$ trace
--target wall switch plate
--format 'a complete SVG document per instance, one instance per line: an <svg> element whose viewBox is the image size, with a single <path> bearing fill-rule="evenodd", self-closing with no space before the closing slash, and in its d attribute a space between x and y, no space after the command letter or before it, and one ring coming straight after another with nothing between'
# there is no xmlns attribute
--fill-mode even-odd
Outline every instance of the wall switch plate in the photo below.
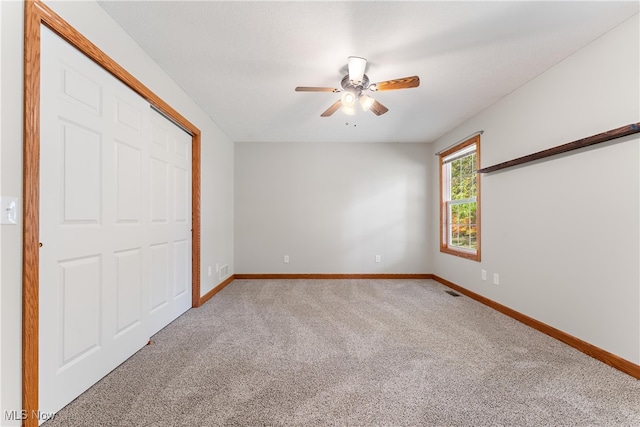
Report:
<svg viewBox="0 0 640 427"><path fill-rule="evenodd" d="M498 273L494 273L493 278L493 284L495 285L499 285L499 275Z"/></svg>
<svg viewBox="0 0 640 427"><path fill-rule="evenodd" d="M481 270L481 279L485 281L487 280L487 271L485 270Z"/></svg>
<svg viewBox="0 0 640 427"><path fill-rule="evenodd" d="M284 263L289 263L289 257L288 255L284 255L283 260Z"/></svg>
<svg viewBox="0 0 640 427"><path fill-rule="evenodd" d="M375 261L376 263L380 263L381 261L381 255L376 255L375 257Z"/></svg>
<svg viewBox="0 0 640 427"><path fill-rule="evenodd" d="M0 217L0 224L8 224L17 225L17 220L18 201L17 197L4 197L4 196L0 198L0 210L1 208Z"/></svg>

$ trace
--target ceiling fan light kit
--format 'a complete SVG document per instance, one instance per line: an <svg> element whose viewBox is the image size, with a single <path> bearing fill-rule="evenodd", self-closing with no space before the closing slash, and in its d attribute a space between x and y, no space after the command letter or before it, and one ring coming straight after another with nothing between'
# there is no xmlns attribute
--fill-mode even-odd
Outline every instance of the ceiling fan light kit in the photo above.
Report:
<svg viewBox="0 0 640 427"><path fill-rule="evenodd" d="M325 87L296 87L295 91L312 92L343 92L341 99L335 103L321 114L321 117L329 117L341 107L344 113L352 116L355 112L355 105L356 101L360 102L363 111L371 110L375 114L379 116L387 112L388 108L363 92L367 90L374 91L392 90L417 87L419 86L420 81L418 76L414 76L380 82L371 84L368 76L364 73L366 68L367 61L365 58L350 56L348 59L348 74L343 77L341 81L341 85L342 89Z"/></svg>

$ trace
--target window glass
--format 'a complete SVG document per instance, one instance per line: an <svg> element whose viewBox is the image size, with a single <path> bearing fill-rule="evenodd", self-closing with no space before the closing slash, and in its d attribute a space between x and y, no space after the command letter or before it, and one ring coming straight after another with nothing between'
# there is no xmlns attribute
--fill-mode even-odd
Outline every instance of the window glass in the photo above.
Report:
<svg viewBox="0 0 640 427"><path fill-rule="evenodd" d="M480 217L479 213L480 203L480 181L478 172L479 166L480 139L479 135L451 148L440 154L441 202L441 229L440 246L440 251L480 261Z"/></svg>

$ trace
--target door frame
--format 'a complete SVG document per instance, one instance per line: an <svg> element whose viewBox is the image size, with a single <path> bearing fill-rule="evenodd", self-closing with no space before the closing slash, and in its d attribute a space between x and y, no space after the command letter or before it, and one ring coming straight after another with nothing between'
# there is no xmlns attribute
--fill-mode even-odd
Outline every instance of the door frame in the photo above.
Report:
<svg viewBox="0 0 640 427"><path fill-rule="evenodd" d="M22 407L24 416L23 425L29 427L39 426L38 413L39 374L38 370L39 342L39 200L40 173L39 168L40 146L40 72L41 28L43 24L138 94L159 111L192 135L192 307L198 307L204 302L200 295L200 241L201 225L200 220L201 134L200 130L85 37L40 0L26 0L24 15L24 80L23 167L22 291Z"/></svg>

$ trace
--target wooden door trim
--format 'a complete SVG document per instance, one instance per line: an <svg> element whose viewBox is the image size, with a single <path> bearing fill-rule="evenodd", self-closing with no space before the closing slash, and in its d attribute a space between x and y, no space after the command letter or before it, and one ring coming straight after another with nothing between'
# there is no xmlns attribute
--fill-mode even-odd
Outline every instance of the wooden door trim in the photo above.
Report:
<svg viewBox="0 0 640 427"><path fill-rule="evenodd" d="M102 51L40 0L26 0L25 5L24 22L24 84L23 161L23 211L22 284L23 288L22 309L22 403L25 416L23 426L38 427L38 404L39 298L39 195L40 173L39 168L40 146L40 74L41 30L42 24L50 29L130 88L192 135L192 307L201 306L200 291L200 242L201 226L200 219L201 133L199 129Z"/></svg>

